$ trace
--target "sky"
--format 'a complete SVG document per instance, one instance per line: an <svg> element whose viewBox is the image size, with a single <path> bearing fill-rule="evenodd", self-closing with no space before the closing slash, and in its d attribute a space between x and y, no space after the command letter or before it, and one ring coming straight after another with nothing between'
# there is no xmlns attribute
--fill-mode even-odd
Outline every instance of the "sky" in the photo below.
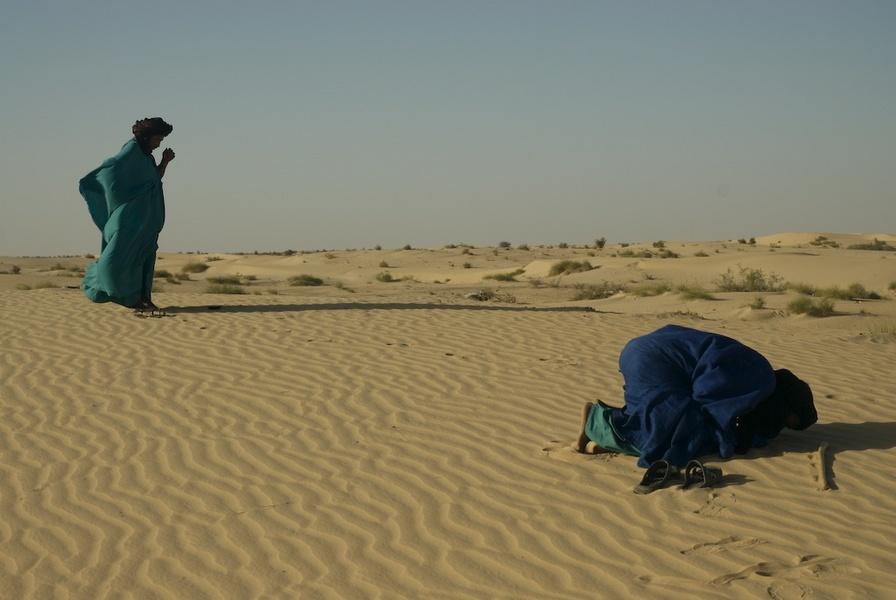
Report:
<svg viewBox="0 0 896 600"><path fill-rule="evenodd" d="M510 1L177 1L0 1L0 256L97 253L101 239L78 192L78 181L127 142L135 119L162 115L175 129L163 143L177 153L164 178L167 220L159 242L161 251L236 251L373 247L437 247L447 243L582 243L591 241L718 240L790 231L896 232L896 2L888 1Z"/></svg>

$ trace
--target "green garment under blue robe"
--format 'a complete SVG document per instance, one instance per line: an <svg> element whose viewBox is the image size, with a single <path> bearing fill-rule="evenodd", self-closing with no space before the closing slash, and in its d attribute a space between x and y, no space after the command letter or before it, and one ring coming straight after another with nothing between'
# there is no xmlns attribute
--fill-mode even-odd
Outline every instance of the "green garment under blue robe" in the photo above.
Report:
<svg viewBox="0 0 896 600"><path fill-rule="evenodd" d="M165 211L161 179L154 158L142 150L135 138L123 145L119 153L80 180L79 189L87 204L92 219L102 233L100 257L88 266L81 286L88 298L95 302L113 302L129 307L150 299L159 233L164 225Z"/></svg>

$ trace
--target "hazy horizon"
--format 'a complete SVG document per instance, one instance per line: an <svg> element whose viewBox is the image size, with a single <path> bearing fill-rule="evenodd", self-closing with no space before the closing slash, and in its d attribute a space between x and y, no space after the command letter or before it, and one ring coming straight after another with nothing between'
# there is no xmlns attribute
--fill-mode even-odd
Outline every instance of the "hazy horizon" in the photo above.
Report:
<svg viewBox="0 0 896 600"><path fill-rule="evenodd" d="M233 4L156 2L146 6L97 1L88 7L10 2L0 23L0 74L4 83L4 117L0 122L0 176L3 180L0 255L97 254L100 237L77 190L78 179L118 151L136 118L162 116L176 127L164 144L178 152L165 177L167 216L160 251L261 251L413 245L588 242L604 235L609 241L717 240L795 231L896 232L896 2L717 3L364 2Z"/></svg>

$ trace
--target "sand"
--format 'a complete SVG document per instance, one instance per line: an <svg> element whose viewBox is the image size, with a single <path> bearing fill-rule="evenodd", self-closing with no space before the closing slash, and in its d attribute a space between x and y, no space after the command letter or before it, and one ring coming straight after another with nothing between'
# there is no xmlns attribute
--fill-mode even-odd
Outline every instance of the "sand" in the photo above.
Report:
<svg viewBox="0 0 896 600"><path fill-rule="evenodd" d="M756 242L665 242L681 259L619 257L620 251L653 247L651 243L603 248L467 249L335 251L283 256L162 254L156 268L176 273L190 260L210 266L181 284L162 283L154 298L168 316L141 319L120 306L90 304L76 288L86 258L2 258L0 286L0 598L532 598L886 598L896 585L893 556L896 549L896 292L896 253L844 249L871 236L811 233L765 235ZM732 460L707 459L727 474L715 489L665 489L643 497L630 491L642 473L631 456L575 454L570 448L584 401L622 402L617 357L626 340L671 322L736 337L808 381L815 393L820 422L805 432L785 432L771 446ZM795 291L759 294L715 291L718 275L744 267L815 286L862 284L882 300L836 300L834 316L820 319L786 312ZM675 291L638 297L630 289L663 283L703 285L715 299L685 300ZM629 289L608 298L572 301L576 284L621 283ZM207 277L243 276L245 295L205 294ZM562 259L590 261L595 270L549 278L550 266ZM817 451L825 443L831 489L821 490ZM320 287L289 287L287 277L313 274L326 280ZM518 282L482 281L482 276L521 268ZM474 301L464 295L487 287L501 300ZM842 243L840 249L810 245L820 234ZM386 283L374 279L382 271L410 280ZM766 307L748 307L760 295Z"/></svg>

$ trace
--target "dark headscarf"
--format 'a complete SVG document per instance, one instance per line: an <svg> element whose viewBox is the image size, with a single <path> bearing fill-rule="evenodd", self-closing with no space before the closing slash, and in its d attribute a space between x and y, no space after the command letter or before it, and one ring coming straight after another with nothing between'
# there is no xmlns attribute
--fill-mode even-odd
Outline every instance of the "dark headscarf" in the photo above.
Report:
<svg viewBox="0 0 896 600"><path fill-rule="evenodd" d="M773 393L752 411L738 418L738 452L745 452L750 446L755 433L767 440L775 438L786 425L789 415L794 415L796 420L792 428L798 430L805 429L817 421L817 414L811 389L808 384L786 369L775 370L776 387Z"/></svg>
<svg viewBox="0 0 896 600"><path fill-rule="evenodd" d="M154 117L137 120L134 124L132 128L133 135L141 144L154 135L168 136L173 130L173 126L164 121L161 117Z"/></svg>

